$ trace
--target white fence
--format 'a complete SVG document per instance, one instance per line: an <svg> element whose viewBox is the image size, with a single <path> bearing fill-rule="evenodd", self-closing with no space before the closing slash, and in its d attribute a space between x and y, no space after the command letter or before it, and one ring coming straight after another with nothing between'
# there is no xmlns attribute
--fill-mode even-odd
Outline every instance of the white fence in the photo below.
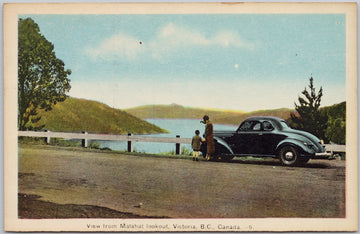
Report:
<svg viewBox="0 0 360 234"><path fill-rule="evenodd" d="M339 145L329 144L325 144L325 148L327 152L346 152L346 145Z"/></svg>
<svg viewBox="0 0 360 234"><path fill-rule="evenodd" d="M28 131L18 131L18 136L33 137L44 137L47 143L50 143L50 139L53 138L76 139L81 139L83 148L88 146L88 140L95 140L124 141L128 142L127 152L133 152L133 142L151 142L172 143L176 143L176 154L181 154L181 144L191 144L191 138L181 138L178 134L176 138L160 137L155 137L135 136L130 133L126 135L97 134L92 134L85 132L80 133L58 132L44 131L46 132Z"/></svg>
<svg viewBox="0 0 360 234"><path fill-rule="evenodd" d="M135 136L130 133L126 135L97 134L92 134L85 132L80 133L58 132L44 131L46 132L28 131L18 131L18 136L31 137L44 137L47 143L50 143L50 139L53 138L76 139L81 139L83 148L88 146L88 140L99 140L124 141L128 141L128 145L127 149L129 153L133 151L133 142L153 142L172 143L176 143L176 154L181 154L181 144L191 144L191 138L180 138L179 134L176 138L155 137ZM325 147L327 152L346 152L346 145L338 145L326 144Z"/></svg>

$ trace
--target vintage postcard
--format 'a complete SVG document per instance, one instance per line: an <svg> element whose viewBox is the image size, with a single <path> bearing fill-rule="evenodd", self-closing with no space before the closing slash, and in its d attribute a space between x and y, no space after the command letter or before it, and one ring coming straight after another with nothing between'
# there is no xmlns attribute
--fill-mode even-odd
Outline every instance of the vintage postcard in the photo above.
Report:
<svg viewBox="0 0 360 234"><path fill-rule="evenodd" d="M45 232L58 231L107 232L253 232L276 231L358 231L357 64L357 3L76 3L4 3L4 199L5 231Z"/></svg>

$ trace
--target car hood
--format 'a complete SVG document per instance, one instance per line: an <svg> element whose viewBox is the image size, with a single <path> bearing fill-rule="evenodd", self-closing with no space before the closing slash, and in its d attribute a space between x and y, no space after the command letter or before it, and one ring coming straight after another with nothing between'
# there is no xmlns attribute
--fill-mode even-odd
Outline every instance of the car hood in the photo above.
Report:
<svg viewBox="0 0 360 234"><path fill-rule="evenodd" d="M304 131L303 131L292 129L287 129L282 132L285 132L293 134L302 136L307 138L313 142L315 143L319 143L320 141L321 140L312 134Z"/></svg>
<svg viewBox="0 0 360 234"><path fill-rule="evenodd" d="M319 138L310 133L303 131L292 129L287 129L282 132L284 132L289 133L298 136L296 137L297 139L299 135L301 137L305 140L303 141L309 141L320 149L323 149L323 147Z"/></svg>

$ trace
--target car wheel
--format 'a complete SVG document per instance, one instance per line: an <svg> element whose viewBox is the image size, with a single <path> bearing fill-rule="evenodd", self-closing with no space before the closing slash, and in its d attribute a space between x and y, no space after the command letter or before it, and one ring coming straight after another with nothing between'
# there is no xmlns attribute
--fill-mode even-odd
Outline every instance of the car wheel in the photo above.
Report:
<svg viewBox="0 0 360 234"><path fill-rule="evenodd" d="M299 163L299 157L298 153L294 147L290 146L284 146L279 152L279 158L282 164L286 166L293 166Z"/></svg>

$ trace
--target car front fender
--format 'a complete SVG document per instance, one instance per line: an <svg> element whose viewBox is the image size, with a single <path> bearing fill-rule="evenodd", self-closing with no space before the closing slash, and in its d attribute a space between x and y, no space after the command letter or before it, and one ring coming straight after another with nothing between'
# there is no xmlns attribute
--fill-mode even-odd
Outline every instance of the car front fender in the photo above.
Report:
<svg viewBox="0 0 360 234"><path fill-rule="evenodd" d="M279 152L282 147L286 146L290 146L294 147L299 150L300 155L301 154L309 155L313 155L317 152L313 149L312 149L305 145L304 144L303 142L295 139L286 139L280 142L279 143L276 148L276 152Z"/></svg>

